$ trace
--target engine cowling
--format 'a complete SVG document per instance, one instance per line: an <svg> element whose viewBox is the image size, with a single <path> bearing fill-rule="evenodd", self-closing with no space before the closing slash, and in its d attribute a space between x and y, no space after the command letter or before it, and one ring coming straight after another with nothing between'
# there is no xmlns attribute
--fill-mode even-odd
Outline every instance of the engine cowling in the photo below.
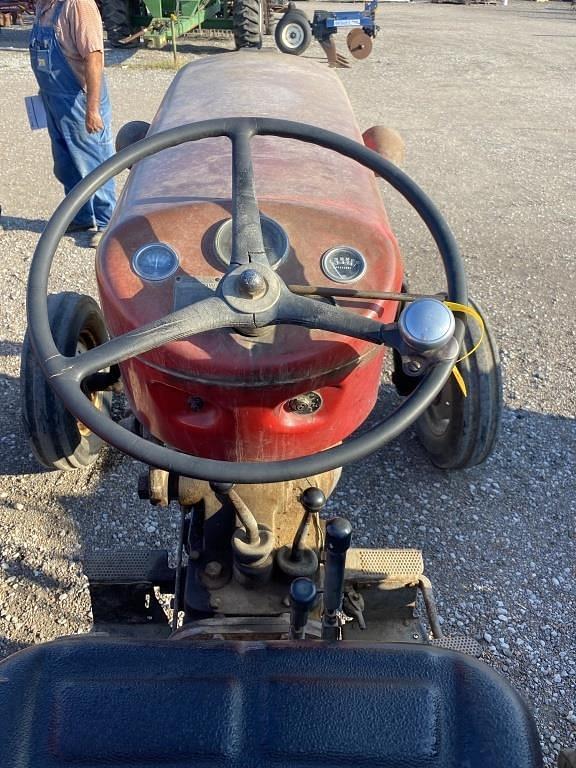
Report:
<svg viewBox="0 0 576 768"><path fill-rule="evenodd" d="M121 364L125 391L136 416L155 437L181 450L204 457L231 460L272 460L310 454L340 442L362 423L375 405L384 351L368 343L334 334L281 325L252 338L233 331L215 331L172 343ZM170 149L138 163L131 171L109 230L98 252L97 273L102 305L111 335L121 334L159 318L215 289L226 268L231 202L231 148L227 138L205 140ZM252 142L256 189L270 250L278 260L277 271L287 284L339 286L397 292L402 284L402 262L372 173L350 160L320 147L273 137L256 137ZM243 51L193 62L178 72L151 125L149 134L194 121L227 116L261 115L311 123L359 141L363 141L341 82L330 70L300 59L270 53ZM397 310L395 301L337 301L354 312L391 323ZM155 269L168 267L169 262L177 266L164 280L148 279Z"/></svg>

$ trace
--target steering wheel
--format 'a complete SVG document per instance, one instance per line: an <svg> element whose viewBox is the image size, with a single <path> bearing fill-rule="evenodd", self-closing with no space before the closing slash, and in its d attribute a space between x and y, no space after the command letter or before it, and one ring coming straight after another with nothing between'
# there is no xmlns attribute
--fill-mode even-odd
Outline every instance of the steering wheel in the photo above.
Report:
<svg viewBox="0 0 576 768"><path fill-rule="evenodd" d="M284 120L251 117L218 119L188 124L156 134L125 148L83 179L58 207L41 236L32 261L27 294L28 327L34 350L47 380L68 410L84 425L119 450L147 464L190 477L212 481L243 483L271 483L318 474L364 458L390 441L412 424L436 398L451 373L455 358L441 360L427 370L412 393L393 412L363 434L314 455L269 462L232 462L195 457L144 439L103 415L83 393L82 382L90 375L175 340L214 329L252 329L277 324L295 324L396 347L397 324L386 325L338 307L293 294L268 264L262 237L250 146L252 137L267 135L293 139L321 146L357 161L393 186L419 214L434 239L443 262L449 300L467 304L467 290L464 269L454 237L434 204L405 173L373 151L346 137L309 125ZM74 358L60 355L50 330L47 296L50 270L60 239L78 211L100 186L135 163L162 150L187 142L226 136L232 143L232 259L215 295L108 341ZM464 326L457 320L455 336L459 346L462 340Z"/></svg>

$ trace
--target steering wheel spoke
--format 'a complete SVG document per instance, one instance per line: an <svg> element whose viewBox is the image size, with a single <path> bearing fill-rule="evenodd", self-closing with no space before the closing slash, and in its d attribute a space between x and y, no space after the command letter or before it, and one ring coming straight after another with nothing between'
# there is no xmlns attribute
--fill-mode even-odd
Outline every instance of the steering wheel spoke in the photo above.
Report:
<svg viewBox="0 0 576 768"><path fill-rule="evenodd" d="M219 297L212 297L188 306L125 334L116 337L73 358L57 356L45 361L50 377L63 377L80 382L89 375L108 367L144 353L170 342L185 338L202 332L229 327L254 327L254 319L252 315L239 312L235 310Z"/></svg>
<svg viewBox="0 0 576 768"><path fill-rule="evenodd" d="M230 136L232 143L232 251L230 269L246 263L254 263L269 264L264 245L258 204L256 196L254 173L250 143L253 134L247 126L234 132Z"/></svg>
<svg viewBox="0 0 576 768"><path fill-rule="evenodd" d="M277 310L277 316L276 323L299 325L312 329L328 331L378 344L385 344L391 347L397 337L395 324L383 324L376 320L359 315L337 306L320 301L295 295L287 290L280 300Z"/></svg>

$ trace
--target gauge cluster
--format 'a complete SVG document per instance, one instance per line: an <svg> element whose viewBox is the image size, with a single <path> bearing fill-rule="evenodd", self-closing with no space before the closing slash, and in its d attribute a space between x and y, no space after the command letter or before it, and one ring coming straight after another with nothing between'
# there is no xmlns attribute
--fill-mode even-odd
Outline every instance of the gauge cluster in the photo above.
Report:
<svg viewBox="0 0 576 768"><path fill-rule="evenodd" d="M140 248L132 256L132 269L143 280L153 282L165 281L176 273L180 265L180 258L174 247L163 242L148 243ZM330 281L338 283L353 283L361 279L367 271L367 262L365 256L357 249L349 245L338 245L325 251L320 258L320 266L323 273ZM270 217L261 215L261 225L265 250L272 268L277 269L286 259L290 251L290 243L287 233L279 223ZM226 219L216 230L213 243L216 254L223 265L228 266L231 260L232 246L232 219Z"/></svg>

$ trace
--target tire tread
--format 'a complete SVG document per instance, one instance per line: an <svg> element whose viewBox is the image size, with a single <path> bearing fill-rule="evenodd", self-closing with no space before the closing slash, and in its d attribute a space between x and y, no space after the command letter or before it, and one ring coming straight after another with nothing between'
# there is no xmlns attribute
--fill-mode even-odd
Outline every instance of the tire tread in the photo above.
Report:
<svg viewBox="0 0 576 768"><path fill-rule="evenodd" d="M237 49L248 48L261 48L262 44L261 11L261 5L260 0L234 0L233 5L233 27L235 44Z"/></svg>

